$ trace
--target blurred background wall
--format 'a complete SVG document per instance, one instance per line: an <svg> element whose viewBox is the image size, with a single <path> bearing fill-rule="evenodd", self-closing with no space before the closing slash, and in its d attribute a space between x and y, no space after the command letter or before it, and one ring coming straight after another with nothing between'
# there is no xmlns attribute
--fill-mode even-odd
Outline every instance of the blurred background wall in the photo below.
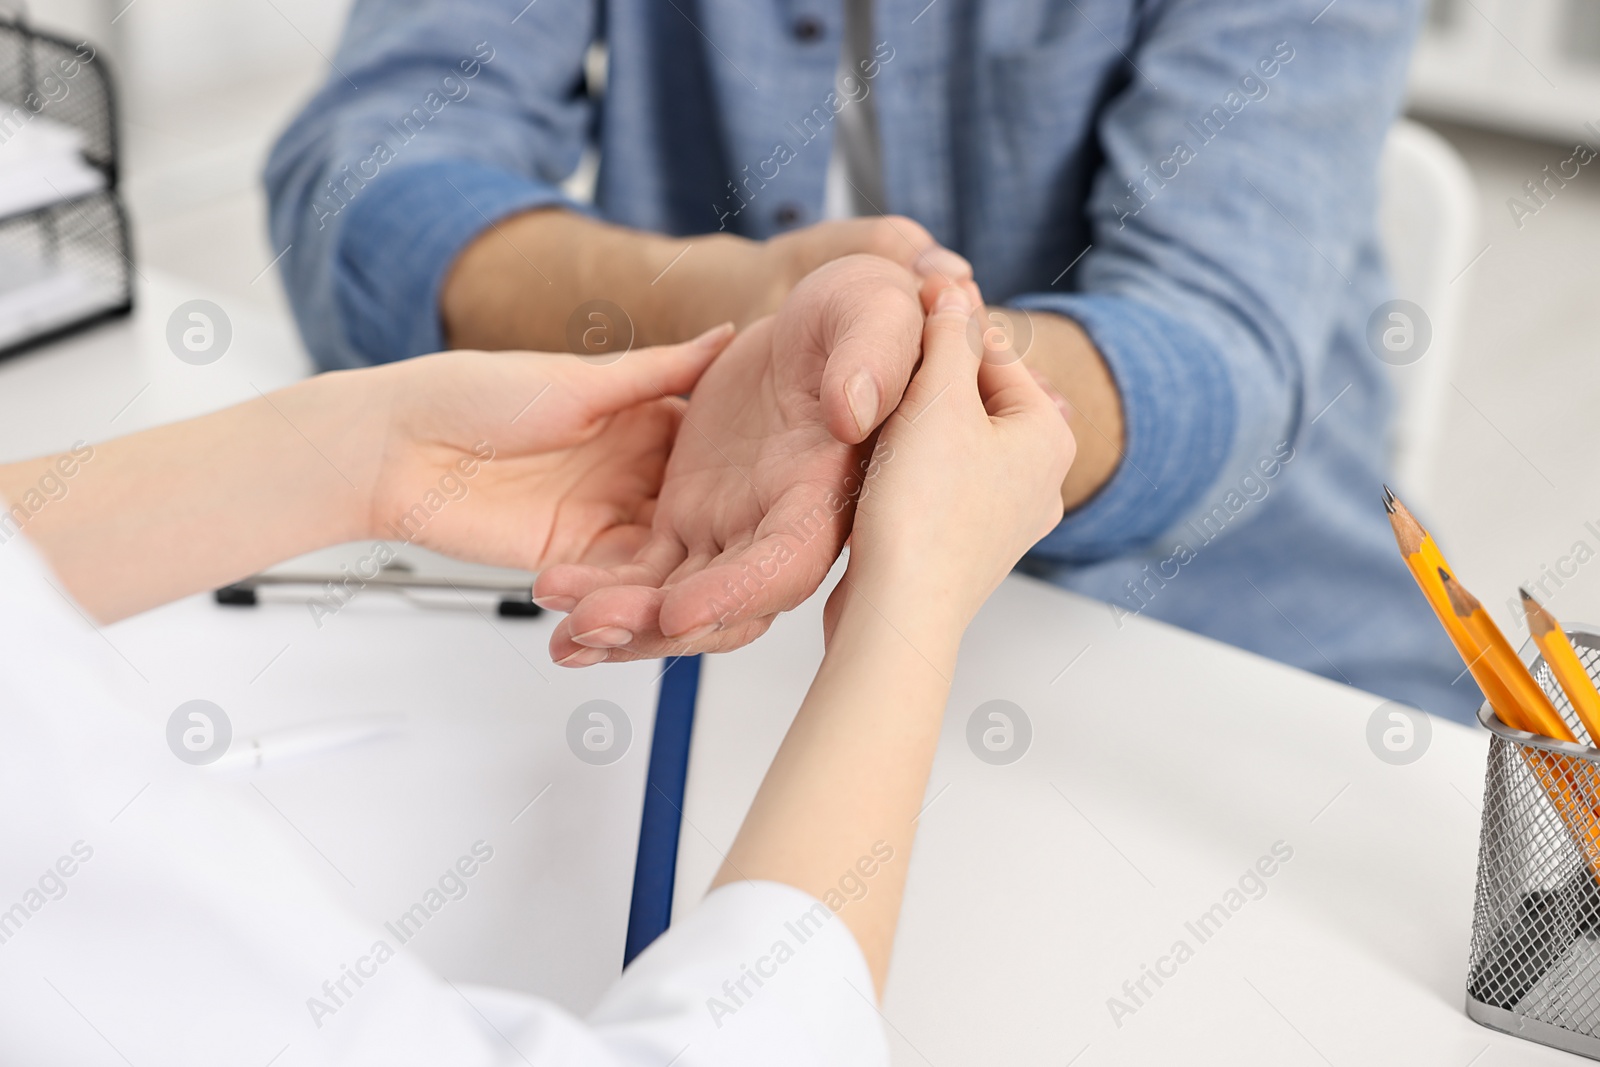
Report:
<svg viewBox="0 0 1600 1067"><path fill-rule="evenodd" d="M1600 166L1589 167L1518 220L1509 205L1513 197L1528 202L1525 185L1570 156L1580 137L1600 147L1600 0L1435 0L1413 67L1409 111L1445 136L1466 158L1479 194L1478 251L1451 285L1466 286L1467 308L1427 483L1427 521L1470 584L1482 593L1504 626L1514 623L1504 599L1520 583L1541 583L1550 606L1567 621L1600 622L1600 493L1587 463L1600 444L1600 361L1592 357L1600 321ZM281 310L285 304L274 275L261 273L277 252L268 246L258 177L270 140L326 74L349 0L35 0L29 13L37 25L95 42L114 63L125 98L126 184L138 260L146 267L201 281L218 293ZM1575 564L1573 549L1586 542L1594 559Z"/></svg>

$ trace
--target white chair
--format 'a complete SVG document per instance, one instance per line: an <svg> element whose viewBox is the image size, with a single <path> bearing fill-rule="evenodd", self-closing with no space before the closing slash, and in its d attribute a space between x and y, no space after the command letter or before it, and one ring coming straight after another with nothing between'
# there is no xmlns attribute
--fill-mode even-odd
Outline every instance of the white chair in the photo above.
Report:
<svg viewBox="0 0 1600 1067"><path fill-rule="evenodd" d="M1432 338L1425 355L1407 366L1385 366L1398 398L1391 455L1397 486L1415 506L1427 507L1430 472L1440 436L1466 292L1471 275L1460 275L1478 252L1478 196L1470 171L1459 153L1436 132L1403 118L1390 130L1379 165L1379 218L1381 238L1396 296L1421 306L1431 322Z"/></svg>

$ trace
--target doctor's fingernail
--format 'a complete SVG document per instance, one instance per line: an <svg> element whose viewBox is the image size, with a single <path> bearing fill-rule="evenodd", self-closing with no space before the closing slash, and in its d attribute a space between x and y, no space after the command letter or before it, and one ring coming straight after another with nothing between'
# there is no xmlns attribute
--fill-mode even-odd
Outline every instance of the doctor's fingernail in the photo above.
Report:
<svg viewBox="0 0 1600 1067"><path fill-rule="evenodd" d="M845 397L860 432L864 435L870 433L877 423L879 396L877 386L868 372L860 371L847 380L845 387Z"/></svg>
<svg viewBox="0 0 1600 1067"><path fill-rule="evenodd" d="M960 281L971 277L973 272L971 265L965 258L954 252L942 247L934 246L922 252L914 263L914 271L919 277L942 276L953 281Z"/></svg>
<svg viewBox="0 0 1600 1067"><path fill-rule="evenodd" d="M954 311L964 313L970 312L972 308L972 302L966 291L957 286L950 286L941 291L934 305L934 312L941 312Z"/></svg>
<svg viewBox="0 0 1600 1067"><path fill-rule="evenodd" d="M554 594L542 597L538 596L531 598L534 604L544 609L563 613L569 612L575 607L577 602L575 598L567 595Z"/></svg>
<svg viewBox="0 0 1600 1067"><path fill-rule="evenodd" d="M1071 412L1070 404L1047 377L1036 368L1028 367L1029 372L1033 378L1064 418L1070 418Z"/></svg>
<svg viewBox="0 0 1600 1067"><path fill-rule="evenodd" d="M591 648L582 648L557 661L557 665L570 668L582 668L603 662L609 657L609 651L605 649Z"/></svg>
<svg viewBox="0 0 1600 1067"><path fill-rule="evenodd" d="M618 626L604 626L573 636L572 640L578 644L593 648L611 648L626 645L633 640L632 632Z"/></svg>

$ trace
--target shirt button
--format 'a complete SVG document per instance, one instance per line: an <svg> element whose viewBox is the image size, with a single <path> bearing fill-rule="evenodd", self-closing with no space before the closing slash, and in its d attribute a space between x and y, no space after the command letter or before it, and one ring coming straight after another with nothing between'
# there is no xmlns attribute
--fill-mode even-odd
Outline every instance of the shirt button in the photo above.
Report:
<svg viewBox="0 0 1600 1067"><path fill-rule="evenodd" d="M809 15L797 17L792 26L792 31L794 36L799 42L808 43L818 40L824 34L824 25L819 18Z"/></svg>
<svg viewBox="0 0 1600 1067"><path fill-rule="evenodd" d="M798 205L791 203L786 203L779 206L775 212L775 219L778 225L785 227L793 226L801 217L801 210Z"/></svg>

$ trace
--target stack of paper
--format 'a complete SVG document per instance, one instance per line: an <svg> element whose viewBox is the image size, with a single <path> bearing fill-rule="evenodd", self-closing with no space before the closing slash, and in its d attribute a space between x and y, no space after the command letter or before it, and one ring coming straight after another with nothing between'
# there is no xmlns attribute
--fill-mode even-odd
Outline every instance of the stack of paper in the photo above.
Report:
<svg viewBox="0 0 1600 1067"><path fill-rule="evenodd" d="M9 122L0 127L0 219L92 193L105 187L104 174L84 161L82 131L23 109L16 109ZM22 115L29 116L15 129L9 127Z"/></svg>
<svg viewBox="0 0 1600 1067"><path fill-rule="evenodd" d="M115 281L73 266L61 256L62 249L38 240L42 231L25 223L13 223L11 228L0 233L0 349L73 322L121 300ZM19 108L0 127L0 220L13 219L23 214L100 191L106 187L105 175L83 159L83 136L80 130Z"/></svg>
<svg viewBox="0 0 1600 1067"><path fill-rule="evenodd" d="M112 278L97 276L63 263L50 261L38 255L7 247L0 242L0 349L75 322L94 312L114 306L122 300L120 289Z"/></svg>

